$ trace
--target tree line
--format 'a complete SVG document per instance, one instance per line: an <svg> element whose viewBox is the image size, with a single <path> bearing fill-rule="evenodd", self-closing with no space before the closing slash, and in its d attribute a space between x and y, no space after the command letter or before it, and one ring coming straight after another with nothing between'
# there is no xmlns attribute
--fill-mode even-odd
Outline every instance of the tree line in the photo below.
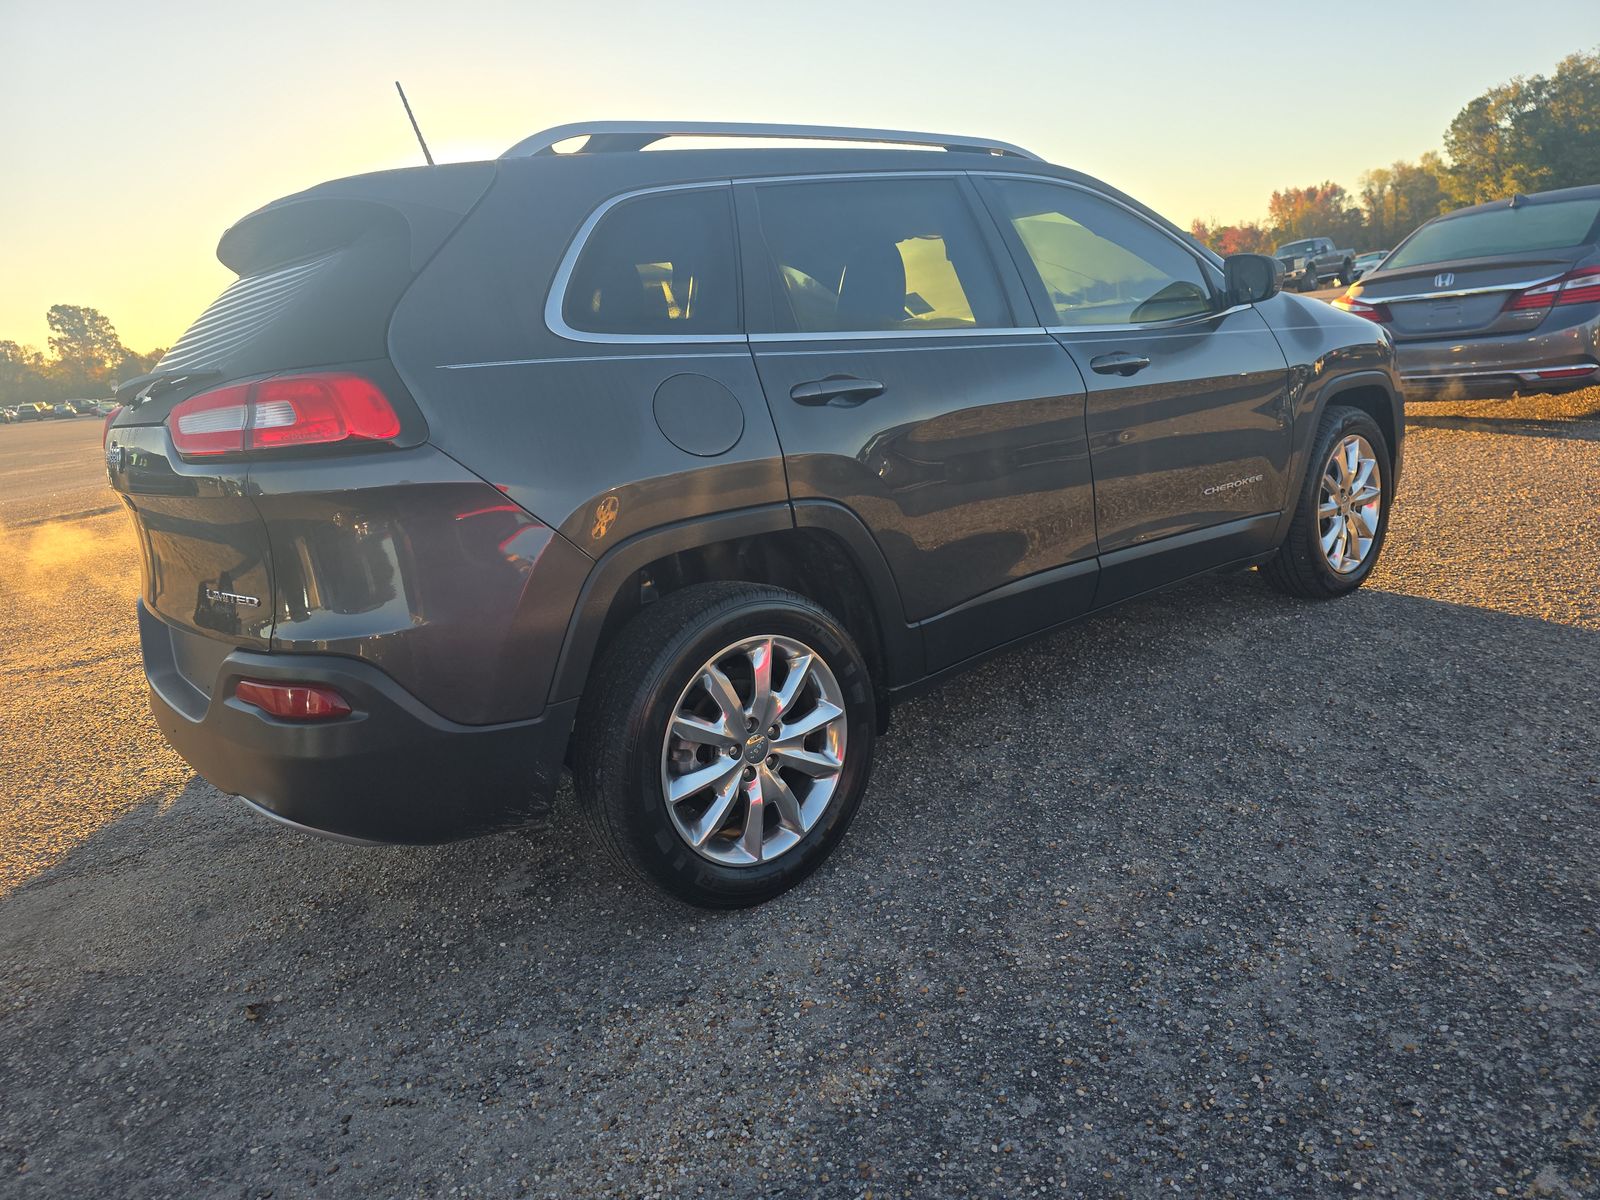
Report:
<svg viewBox="0 0 1600 1200"><path fill-rule="evenodd" d="M117 382L148 373L165 352L162 348L140 354L123 345L110 319L92 307L58 304L47 310L49 354L10 340L0 340L0 405L58 401L75 398L97 398L109 395Z"/></svg>
<svg viewBox="0 0 1600 1200"><path fill-rule="evenodd" d="M1195 220L1191 232L1219 253L1268 252L1279 242L1310 236L1329 236L1339 245L1360 250L1389 249L1423 222L1451 209L1509 195L1600 182L1600 52L1578 52L1561 61L1551 76L1516 77L1469 102L1444 133L1442 150L1363 173L1356 194L1331 181L1273 192L1265 221L1224 224ZM109 319L92 307L58 304L47 311L49 353L0 339L0 405L107 395L118 381L147 373L165 351L136 352L123 345Z"/></svg>
<svg viewBox="0 0 1600 1200"><path fill-rule="evenodd" d="M1302 237L1329 236L1340 246L1364 251L1390 249L1426 220L1453 209L1511 195L1600 182L1600 51L1574 53L1560 62L1551 76L1516 77L1472 100L1456 116L1443 136L1443 153L1429 151L1414 162L1401 161L1363 173L1355 193L1332 181L1273 192L1265 221L1230 224L1194 220L1192 234L1219 253L1270 252L1275 245Z"/></svg>

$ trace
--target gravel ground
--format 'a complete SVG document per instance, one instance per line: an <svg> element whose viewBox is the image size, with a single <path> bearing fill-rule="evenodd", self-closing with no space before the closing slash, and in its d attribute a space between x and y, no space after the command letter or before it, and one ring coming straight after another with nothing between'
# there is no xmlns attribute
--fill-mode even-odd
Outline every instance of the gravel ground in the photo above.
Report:
<svg viewBox="0 0 1600 1200"><path fill-rule="evenodd" d="M1562 413L1500 409L1501 432L1434 424L1414 430L1385 564L1360 594L1323 606L1282 600L1249 574L1192 583L997 660L899 711L860 817L834 859L793 894L754 912L708 916L617 884L563 807L551 832L421 850L353 848L280 831L193 779L149 727L125 601L132 580L120 515L0 530L0 604L42 614L38 630L0 632L0 1194L22 1196L1250 1196L1580 1196L1600 1194L1600 830L1600 566L1600 393ZM1427 419L1496 420L1456 406L1430 406Z"/></svg>

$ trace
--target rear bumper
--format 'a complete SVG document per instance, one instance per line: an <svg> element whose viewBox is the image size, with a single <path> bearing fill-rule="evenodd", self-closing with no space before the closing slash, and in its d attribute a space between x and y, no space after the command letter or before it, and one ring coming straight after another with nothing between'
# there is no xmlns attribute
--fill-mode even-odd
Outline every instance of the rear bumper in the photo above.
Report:
<svg viewBox="0 0 1600 1200"><path fill-rule="evenodd" d="M1559 392L1600 384L1600 317L1555 330L1490 338L1395 341L1396 364L1408 399L1507 396L1513 393Z"/></svg>
<svg viewBox="0 0 1600 1200"><path fill-rule="evenodd" d="M559 777L577 701L551 706L538 719L484 726L461 725L439 716L375 667L354 659L315 654L285 655L232 650L220 662L208 696L178 670L172 629L139 604L141 639L154 716L166 739L198 773L222 791L239 795L273 818L312 831L351 840L396 843L440 842L525 824L544 816ZM233 686L239 678L306 681L336 687L355 710L348 718L312 724L277 720L233 698Z"/></svg>

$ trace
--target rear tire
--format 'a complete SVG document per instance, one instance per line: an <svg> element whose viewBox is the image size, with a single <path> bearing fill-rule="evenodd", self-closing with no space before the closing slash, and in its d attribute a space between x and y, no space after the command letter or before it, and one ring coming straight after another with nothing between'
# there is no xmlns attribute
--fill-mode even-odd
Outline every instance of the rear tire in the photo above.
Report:
<svg viewBox="0 0 1600 1200"><path fill-rule="evenodd" d="M1337 280L1341 286L1349 287L1355 280L1355 273L1352 261L1347 261L1342 264Z"/></svg>
<svg viewBox="0 0 1600 1200"><path fill-rule="evenodd" d="M1392 457L1381 430L1370 415L1358 409L1331 405L1321 417L1306 476L1287 535L1276 556L1259 569L1269 583L1283 593L1306 599L1328 599L1347 594L1361 585L1373 570L1384 544L1392 498Z"/></svg>
<svg viewBox="0 0 1600 1200"><path fill-rule="evenodd" d="M733 908L762 903L800 882L832 852L855 815L869 778L876 725L872 681L857 646L831 613L797 593L765 585L727 582L689 586L650 605L623 628L599 661L580 705L574 757L574 780L588 828L610 857L630 872L689 903L708 908Z"/></svg>

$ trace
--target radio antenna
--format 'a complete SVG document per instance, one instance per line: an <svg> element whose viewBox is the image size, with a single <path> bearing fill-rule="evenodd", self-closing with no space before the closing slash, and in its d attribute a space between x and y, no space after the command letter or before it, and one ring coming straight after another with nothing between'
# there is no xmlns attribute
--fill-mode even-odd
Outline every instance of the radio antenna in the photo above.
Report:
<svg viewBox="0 0 1600 1200"><path fill-rule="evenodd" d="M416 136L428 166L436 165L424 139L405 93L399 81L395 81L396 88Z"/></svg>

